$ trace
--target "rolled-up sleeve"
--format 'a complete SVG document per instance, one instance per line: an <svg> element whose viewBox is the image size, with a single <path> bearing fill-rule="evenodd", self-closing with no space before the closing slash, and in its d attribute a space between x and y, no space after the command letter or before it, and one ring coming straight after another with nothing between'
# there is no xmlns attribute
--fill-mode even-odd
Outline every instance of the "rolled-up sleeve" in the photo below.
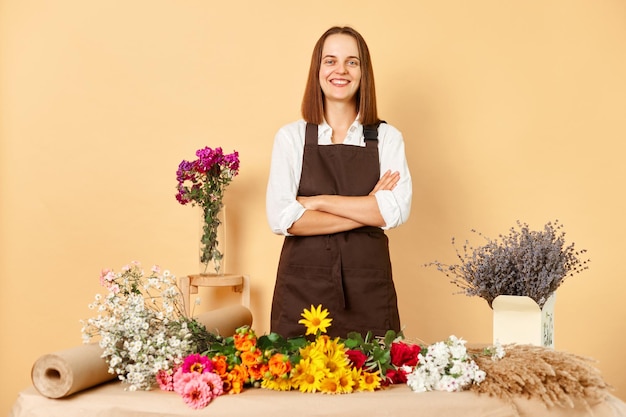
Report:
<svg viewBox="0 0 626 417"><path fill-rule="evenodd" d="M401 133L394 127L386 124L382 124L379 133L379 150L381 170L381 177L387 170L398 171L400 175L400 179L394 190L383 190L376 192L375 196L379 207L380 212L385 222L384 230L394 228L406 222L410 216L412 197L412 181L410 172L406 158L404 141Z"/></svg>
<svg viewBox="0 0 626 417"><path fill-rule="evenodd" d="M302 159L304 140L304 121L299 121L281 128L277 133L274 140L269 177L266 194L266 214L269 225L273 233L283 235L290 235L287 231L304 213L305 209L296 199L299 185L302 166Z"/></svg>

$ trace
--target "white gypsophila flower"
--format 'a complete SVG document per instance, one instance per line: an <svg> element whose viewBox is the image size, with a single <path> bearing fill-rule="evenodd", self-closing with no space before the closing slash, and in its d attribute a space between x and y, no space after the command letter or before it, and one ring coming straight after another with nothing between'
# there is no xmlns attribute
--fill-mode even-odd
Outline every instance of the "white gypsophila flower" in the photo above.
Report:
<svg viewBox="0 0 626 417"><path fill-rule="evenodd" d="M154 278L150 278L145 282L147 283L144 287L145 290L149 290L152 287L154 287L158 289L160 286L160 280L157 280L159 279L152 277Z"/></svg>
<svg viewBox="0 0 626 417"><path fill-rule="evenodd" d="M176 278L168 271L160 272L160 268L153 267L149 276L145 275L138 262L132 262L116 274L109 270L103 271L100 280L109 292L104 296L97 295L91 306L101 314L84 322L81 331L84 343L89 342L93 337L100 336L99 344L103 350L103 356L108 364L110 372L117 374L119 379L128 385L128 390L149 389L154 385L156 372L170 370L178 364L182 363L182 358L194 350L194 343L183 316L182 297L176 283Z"/></svg>

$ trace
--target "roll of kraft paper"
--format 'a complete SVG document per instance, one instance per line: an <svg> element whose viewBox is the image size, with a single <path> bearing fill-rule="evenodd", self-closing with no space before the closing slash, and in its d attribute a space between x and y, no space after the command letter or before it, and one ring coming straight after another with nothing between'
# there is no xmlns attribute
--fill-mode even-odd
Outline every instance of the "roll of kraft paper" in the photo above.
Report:
<svg viewBox="0 0 626 417"><path fill-rule="evenodd" d="M40 394L49 398L61 398L113 379L116 375L108 373L108 366L105 360L101 357L103 351L96 342L49 354L44 355L35 362L31 372L32 383Z"/></svg>
<svg viewBox="0 0 626 417"><path fill-rule="evenodd" d="M252 315L249 309L242 305L234 305L202 313L194 317L198 322L204 325L209 332L224 336L230 336L234 334L236 329L245 325L252 326Z"/></svg>
<svg viewBox="0 0 626 417"><path fill-rule="evenodd" d="M43 355L34 363L31 373L31 378L34 386L40 394L49 398L62 398L111 380L117 376L108 372L108 364L101 356L103 351L96 342L49 354ZM233 335L237 328L252 324L252 315L249 309L241 305L235 305L214 310L200 314L195 319L206 327L208 331L225 336Z"/></svg>

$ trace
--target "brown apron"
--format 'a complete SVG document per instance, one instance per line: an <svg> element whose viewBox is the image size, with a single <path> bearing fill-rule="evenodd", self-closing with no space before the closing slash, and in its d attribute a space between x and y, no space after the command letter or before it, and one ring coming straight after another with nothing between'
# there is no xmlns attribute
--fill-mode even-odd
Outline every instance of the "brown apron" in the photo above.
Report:
<svg viewBox="0 0 626 417"><path fill-rule="evenodd" d="M388 246L388 239L383 230L377 227L366 226L350 231L326 235L285 237L278 268L271 313L271 331L286 337L304 335L306 327L298 323L304 310L320 304L329 311L332 322L326 333L332 337L345 338L350 331L360 332L364 337L368 330L381 337L388 330L401 330ZM380 171L376 129L373 134L366 131L366 147L339 144L318 146L317 125L307 123L301 178L298 195L305 196L324 195L367 196L379 179Z"/></svg>

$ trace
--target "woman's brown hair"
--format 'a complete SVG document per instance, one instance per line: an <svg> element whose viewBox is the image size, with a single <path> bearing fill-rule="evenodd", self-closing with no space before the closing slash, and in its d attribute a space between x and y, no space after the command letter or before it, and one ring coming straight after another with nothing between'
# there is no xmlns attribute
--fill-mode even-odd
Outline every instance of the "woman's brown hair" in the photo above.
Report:
<svg viewBox="0 0 626 417"><path fill-rule="evenodd" d="M317 42L313 50L309 72L301 108L304 121L320 125L324 119L324 98L319 79L319 73L321 65L322 53L325 40L331 35L338 34L345 34L353 37L357 43L361 65L361 77L360 86L356 96L357 110L359 114L360 123L364 125L373 124L379 122L377 110L373 69L368 47L364 39L357 31L350 27L341 27L335 26L326 31Z"/></svg>

